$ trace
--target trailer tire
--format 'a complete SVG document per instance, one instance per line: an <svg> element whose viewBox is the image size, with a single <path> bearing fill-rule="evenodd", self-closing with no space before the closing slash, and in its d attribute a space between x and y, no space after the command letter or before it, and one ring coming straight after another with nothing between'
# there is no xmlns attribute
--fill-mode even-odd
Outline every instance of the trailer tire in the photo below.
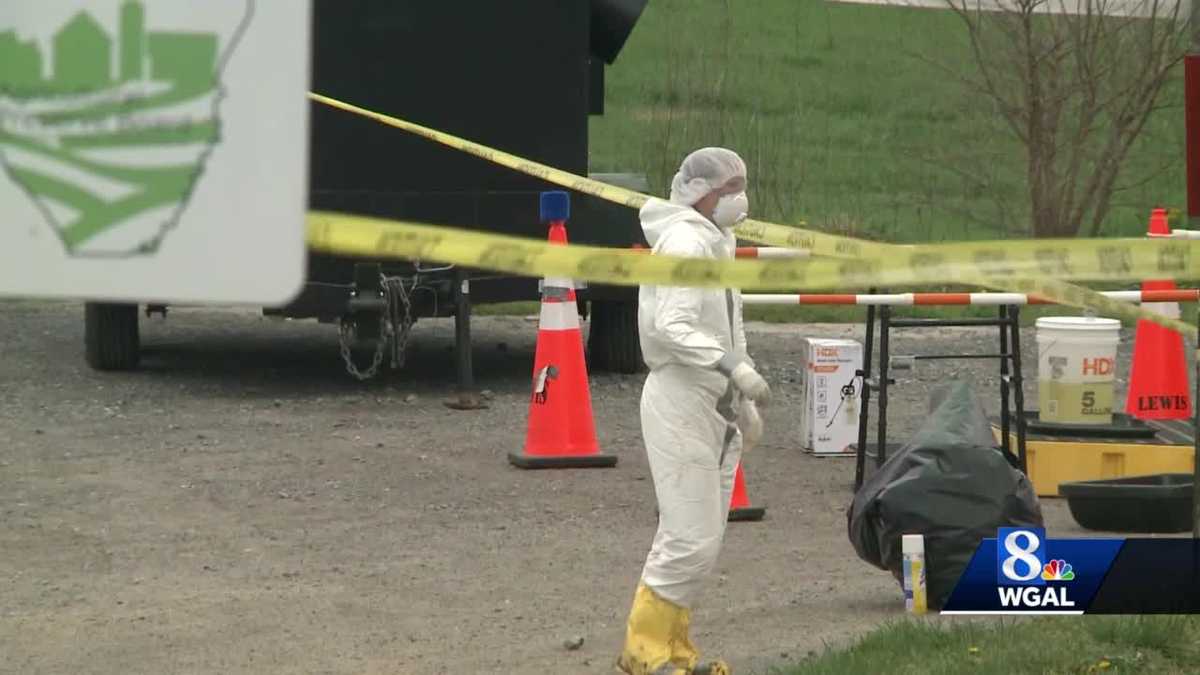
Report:
<svg viewBox="0 0 1200 675"><path fill-rule="evenodd" d="M107 371L131 370L137 367L140 356L140 347L138 305L129 304L85 303L85 343L87 363L96 370Z"/></svg>
<svg viewBox="0 0 1200 675"><path fill-rule="evenodd" d="M625 301L592 301L588 348L590 369L596 371L628 374L640 372L645 369L639 341L636 303Z"/></svg>

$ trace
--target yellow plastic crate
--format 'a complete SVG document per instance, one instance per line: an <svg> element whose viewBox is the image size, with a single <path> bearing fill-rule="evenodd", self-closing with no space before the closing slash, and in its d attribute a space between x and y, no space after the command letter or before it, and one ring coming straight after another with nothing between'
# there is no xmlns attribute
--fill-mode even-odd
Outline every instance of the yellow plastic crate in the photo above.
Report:
<svg viewBox="0 0 1200 675"><path fill-rule="evenodd" d="M1118 478L1161 473L1192 473L1194 469L1194 449L1191 438L1191 425L1175 422L1150 422L1159 432L1153 441L1132 442L1125 440L1107 442L1101 439L1065 439L1048 436L1028 434L1026 445L1028 473L1038 495L1044 497L1059 497L1058 486L1064 482ZM1013 452L1017 449L1016 435L1010 429ZM1000 430L994 426L994 432L999 442Z"/></svg>

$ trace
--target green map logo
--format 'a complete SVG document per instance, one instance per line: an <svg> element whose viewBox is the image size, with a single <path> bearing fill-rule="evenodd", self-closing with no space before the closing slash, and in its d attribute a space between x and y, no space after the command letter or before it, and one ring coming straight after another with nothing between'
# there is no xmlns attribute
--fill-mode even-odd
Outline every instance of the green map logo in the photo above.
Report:
<svg viewBox="0 0 1200 675"><path fill-rule="evenodd" d="M205 164L220 139L221 74L253 14L253 0L211 0L190 11L205 18L190 24L186 7L171 8L161 1L147 4L136 0L81 2L48 32L38 24L0 26L0 166L11 180L26 193L71 256L151 255L178 221L204 171ZM155 29L155 12L173 12L173 29ZM39 8L26 10L30 15L45 11Z"/></svg>

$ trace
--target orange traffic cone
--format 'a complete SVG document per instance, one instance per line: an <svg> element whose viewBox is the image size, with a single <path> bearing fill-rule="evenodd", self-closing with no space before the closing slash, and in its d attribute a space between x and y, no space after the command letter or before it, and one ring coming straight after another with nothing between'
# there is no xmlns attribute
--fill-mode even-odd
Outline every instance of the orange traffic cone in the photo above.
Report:
<svg viewBox="0 0 1200 675"><path fill-rule="evenodd" d="M731 521L761 521L765 515L766 508L761 506L757 507L751 506L746 490L743 469L740 461L736 469L728 520Z"/></svg>
<svg viewBox="0 0 1200 675"><path fill-rule="evenodd" d="M1189 393L1188 375L1182 336L1177 332L1142 319L1138 324L1125 413L1140 419L1189 419L1192 415L1192 402ZM1151 215L1148 230L1150 235L1170 235L1166 209L1154 208ZM1143 307L1173 318L1180 318L1179 303L1167 303L1144 303ZM1151 280L1142 282L1142 290L1173 290L1177 287L1172 280Z"/></svg>
<svg viewBox="0 0 1200 675"><path fill-rule="evenodd" d="M574 285L570 279L547 277L543 282L541 310L533 376L533 386L524 453L509 453L509 461L517 467L529 469L554 468L613 467L618 460L615 456L601 454L596 437ZM549 240L552 244L567 245L565 222L569 214L569 197L565 191L542 192L540 203L541 221L550 223Z"/></svg>

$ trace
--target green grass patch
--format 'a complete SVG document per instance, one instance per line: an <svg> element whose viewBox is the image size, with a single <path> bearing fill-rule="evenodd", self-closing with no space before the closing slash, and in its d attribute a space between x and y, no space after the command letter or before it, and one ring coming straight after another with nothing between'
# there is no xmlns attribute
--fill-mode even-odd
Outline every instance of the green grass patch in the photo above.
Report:
<svg viewBox="0 0 1200 675"><path fill-rule="evenodd" d="M1153 616L1131 617L1085 616L944 623L901 621L880 628L847 649L831 650L794 665L772 670L773 675L838 675L854 673L878 673L924 675L954 675L967 672L980 675L1005 675L1031 673L1193 673L1200 658L1200 617Z"/></svg>
<svg viewBox="0 0 1200 675"><path fill-rule="evenodd" d="M521 301L515 302L488 304L476 304L471 307L472 315L491 316L537 316L540 312L540 304L535 301Z"/></svg>
<svg viewBox="0 0 1200 675"><path fill-rule="evenodd" d="M986 110L934 62L973 68L960 21L948 11L832 3L821 0L656 0L649 4L620 57L607 73L606 113L591 121L590 168L594 171L633 171L647 174L654 194L665 194L675 170L685 153L708 144L736 148L748 161L752 207L755 217L852 235L908 243L1028 236L1028 213L1022 148L992 112ZM1163 108L1151 118L1118 183L1133 186L1117 194L1103 235L1142 236L1151 207L1185 205L1185 179L1181 70L1164 93Z"/></svg>
<svg viewBox="0 0 1200 675"><path fill-rule="evenodd" d="M595 172L632 171L648 175L652 193L664 195L683 155L698 147L721 144L738 150L749 163L751 205L755 217L872 239L908 243L1024 237L1028 231L1023 150L995 114L984 109L934 62L973 68L960 21L948 11L834 3L817 0L655 0L649 4L618 60L606 72L606 113L591 120L590 169ZM1119 183L1138 186L1117 193L1104 235L1143 236L1152 206L1184 206L1185 173L1181 70L1163 93L1163 109L1152 115ZM808 306L757 306L746 308L747 319L779 323L863 322L867 313L864 307ZM996 316L993 307L894 308L894 316L940 318ZM1030 324L1040 316L1080 314L1063 306L1023 307L1022 322ZM535 314L535 304L482 307L480 314ZM1196 308L1185 304L1185 319L1195 321ZM1134 287L1090 284L1096 290ZM986 179L991 189L979 190L979 179Z"/></svg>

